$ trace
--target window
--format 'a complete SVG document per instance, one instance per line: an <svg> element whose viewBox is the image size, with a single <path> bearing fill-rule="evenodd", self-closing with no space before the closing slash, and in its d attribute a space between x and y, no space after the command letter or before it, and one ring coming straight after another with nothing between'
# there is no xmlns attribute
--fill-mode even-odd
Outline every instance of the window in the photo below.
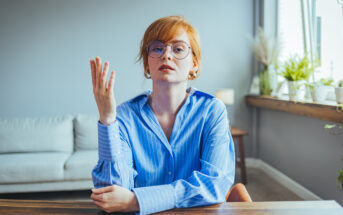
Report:
<svg viewBox="0 0 343 215"><path fill-rule="evenodd" d="M291 56L297 54L303 56L306 49L306 53L312 53L320 58L321 62L321 66L311 79L318 80L321 78L332 78L336 81L343 79L343 0L279 0L278 9L278 37L281 49L280 52L280 59L281 63Z"/></svg>
<svg viewBox="0 0 343 215"><path fill-rule="evenodd" d="M296 54L302 56L304 53L303 30L302 26L301 7L300 0L279 0L278 25L278 38L280 45L280 53L279 58L281 62L285 62L288 58Z"/></svg>
<svg viewBox="0 0 343 215"><path fill-rule="evenodd" d="M316 0L316 15L318 22L319 29L317 29L319 41L319 46L321 62L321 77L331 77L337 80L343 79L343 14L343 1L331 0Z"/></svg>

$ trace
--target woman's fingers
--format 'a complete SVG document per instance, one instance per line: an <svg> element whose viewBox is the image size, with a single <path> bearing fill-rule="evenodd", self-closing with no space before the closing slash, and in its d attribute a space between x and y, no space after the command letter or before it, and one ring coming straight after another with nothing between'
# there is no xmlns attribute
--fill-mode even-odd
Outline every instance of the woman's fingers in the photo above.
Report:
<svg viewBox="0 0 343 215"><path fill-rule="evenodd" d="M113 92L115 77L115 72L114 69L111 73L111 76L110 77L108 89L112 92Z"/></svg>
<svg viewBox="0 0 343 215"><path fill-rule="evenodd" d="M94 204L100 208L103 209L103 202L98 201L93 199Z"/></svg>
<svg viewBox="0 0 343 215"><path fill-rule="evenodd" d="M101 202L105 202L103 198L103 194L93 194L95 193L91 194L91 199L95 201Z"/></svg>
<svg viewBox="0 0 343 215"><path fill-rule="evenodd" d="M90 60L90 63L91 71L92 80L93 90L96 86L96 69L95 62L92 58L92 60Z"/></svg>
<svg viewBox="0 0 343 215"><path fill-rule="evenodd" d="M104 67L102 70L102 65L100 57L96 57L96 65L97 77L96 75L97 80L96 80L98 85L97 88L103 90L101 91L105 91L107 88L107 77L109 65L109 62L105 62Z"/></svg>
<svg viewBox="0 0 343 215"><path fill-rule="evenodd" d="M108 125L115 121L116 115L116 104L114 96L113 90L109 90L107 86L107 76L109 68L109 63L105 62L103 69L101 59L98 55L94 60L90 60L92 74L93 92L96 103L97 104L100 116L100 122L105 125ZM108 85L113 89L115 75L113 71Z"/></svg>
<svg viewBox="0 0 343 215"><path fill-rule="evenodd" d="M100 194L108 192L110 192L114 191L115 186L113 184L112 186L108 186L95 189L96 188L92 189L92 192L96 194Z"/></svg>
<svg viewBox="0 0 343 215"><path fill-rule="evenodd" d="M107 76L108 72L109 64L108 62L105 62L104 69L102 73L102 85L106 91L107 85Z"/></svg>
<svg viewBox="0 0 343 215"><path fill-rule="evenodd" d="M97 81L96 79L97 88L100 89L102 88L101 84L102 84L101 78L102 72L102 66L101 59L100 57L96 57L96 68L97 76L96 74Z"/></svg>

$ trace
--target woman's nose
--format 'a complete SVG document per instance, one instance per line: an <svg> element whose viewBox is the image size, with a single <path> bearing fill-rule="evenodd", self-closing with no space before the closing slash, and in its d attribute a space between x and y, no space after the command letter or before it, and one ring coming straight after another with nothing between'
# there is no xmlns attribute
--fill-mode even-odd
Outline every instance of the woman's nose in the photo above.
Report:
<svg viewBox="0 0 343 215"><path fill-rule="evenodd" d="M163 60L167 58L169 60L173 59L172 58L172 49L171 45L167 45L165 48L165 52L163 53L162 58Z"/></svg>

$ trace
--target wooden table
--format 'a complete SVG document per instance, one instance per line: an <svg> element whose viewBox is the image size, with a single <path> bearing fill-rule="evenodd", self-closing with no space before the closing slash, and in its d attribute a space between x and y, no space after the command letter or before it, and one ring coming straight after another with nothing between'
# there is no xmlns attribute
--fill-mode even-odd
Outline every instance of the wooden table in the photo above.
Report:
<svg viewBox="0 0 343 215"><path fill-rule="evenodd" d="M171 214L211 214L250 215L268 215L270 214L285 215L343 215L343 209L336 201L293 201L287 202L285 201L281 202L254 202L250 203L240 202L225 203L209 206L180 209L175 209L159 213L160 215ZM107 214L99 209L91 202L67 201L25 200L18 200L0 199L0 214L3 215L18 214L22 215L35 214L39 215L46 214L64 215L79 214L85 215L98 214Z"/></svg>
<svg viewBox="0 0 343 215"><path fill-rule="evenodd" d="M241 173L241 179L243 184L246 184L247 182L246 170L245 161L245 157L244 146L243 137L249 133L236 127L232 126L230 130L231 132L232 137L235 143L237 143L239 152L239 162L237 162L238 166L240 167ZM236 157L237 159L237 156Z"/></svg>

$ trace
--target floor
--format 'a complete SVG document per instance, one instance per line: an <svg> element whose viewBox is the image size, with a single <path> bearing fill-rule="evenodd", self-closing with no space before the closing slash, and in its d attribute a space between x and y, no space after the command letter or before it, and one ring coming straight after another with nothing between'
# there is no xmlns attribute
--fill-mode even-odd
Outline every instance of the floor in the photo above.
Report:
<svg viewBox="0 0 343 215"><path fill-rule="evenodd" d="M305 200L300 197L285 187L269 176L261 170L256 168L247 168L247 178L248 182L245 186L253 201L298 201ZM236 169L236 175L235 182L240 182L240 173Z"/></svg>
<svg viewBox="0 0 343 215"><path fill-rule="evenodd" d="M283 186L263 172L262 170L254 168L247 168L248 183L245 185L253 201L295 201L304 200ZM65 192L51 192L29 193L4 194L0 194L0 198L15 199L20 199L53 200L68 200L87 201L91 201L89 197L92 191L67 191ZM240 179L239 168L236 172L236 177L235 181L239 183Z"/></svg>

